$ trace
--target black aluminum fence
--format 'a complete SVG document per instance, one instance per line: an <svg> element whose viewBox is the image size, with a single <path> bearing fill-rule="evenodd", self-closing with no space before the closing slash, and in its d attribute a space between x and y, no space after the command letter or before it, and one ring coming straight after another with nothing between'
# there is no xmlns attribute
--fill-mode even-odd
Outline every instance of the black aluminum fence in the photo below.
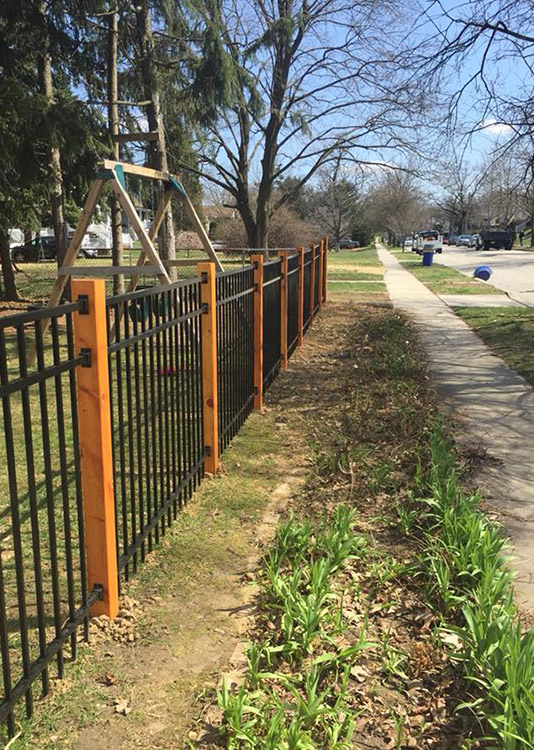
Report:
<svg viewBox="0 0 534 750"><path fill-rule="evenodd" d="M253 336L254 324L254 271L251 265L241 270L218 273L216 280L217 315L218 403L219 431L219 450L223 450L238 431L253 407L254 391L254 340Z"/></svg>
<svg viewBox="0 0 534 750"><path fill-rule="evenodd" d="M288 257L287 296L287 329L288 357L293 353L298 343L299 325L299 256L297 254Z"/></svg>
<svg viewBox="0 0 534 750"><path fill-rule="evenodd" d="M304 251L304 288L303 292L304 308L304 315L303 326L305 332L310 324L311 318L310 311L311 289L311 275L312 257L311 250Z"/></svg>
<svg viewBox="0 0 534 750"><path fill-rule="evenodd" d="M131 568L135 571L139 562L165 532L181 506L197 486L203 473L202 396L202 374L200 330L200 279L195 278L107 299L109 354L118 556L119 568L127 579Z"/></svg>
<svg viewBox="0 0 534 750"><path fill-rule="evenodd" d="M11 735L15 726L14 704L24 696L27 716L31 716L33 704L32 682L40 677L42 694L48 693L51 667L60 678L63 674L65 657L76 658L77 625L84 623L83 634L87 638L87 616L90 605L100 597L100 591L87 592L83 513L79 464L79 438L76 395L75 370L86 363L85 356L75 353L72 315L83 304L77 302L58 307L0 318L0 397L2 404L0 423L0 467L7 467L0 474L1 522L0 551L0 651L2 667L3 689L0 707L0 722L6 722ZM44 342L41 327L45 320L50 321L50 331Z"/></svg>
<svg viewBox="0 0 534 750"><path fill-rule="evenodd" d="M320 282L320 264L321 258L318 247L316 247L315 252L315 262L314 293L314 316L319 308Z"/></svg>
<svg viewBox="0 0 534 750"><path fill-rule="evenodd" d="M51 663L56 661L55 674L62 676L65 657L76 658L77 627L83 623L83 636L87 638L89 609L103 594L100 586L88 592L87 581L75 369L91 364L86 354L76 351L73 332L73 313L85 311L83 300L53 308L0 318L0 468L0 500L0 654L3 683L0 718L12 736L15 726L15 702L24 697L28 717L33 709L32 683L40 678L42 693L48 692ZM167 529L204 475L202 336L201 316L207 311L201 296L201 277L108 298L106 305L119 579L127 579ZM254 268L250 266L216 275L219 447L222 452L239 429L254 406ZM280 258L264 263L263 298L263 368L265 389L274 380L282 361L281 323L282 265ZM294 352L299 336L299 257L288 257L287 300L287 354ZM304 253L304 329L310 324L311 252ZM44 340L41 325L49 320L50 331ZM35 363L29 353L36 349Z"/></svg>
<svg viewBox="0 0 534 750"><path fill-rule="evenodd" d="M268 387L275 378L280 366L281 358L281 269L282 261L278 258L264 263L263 268L264 275L263 286L263 376L264 390Z"/></svg>

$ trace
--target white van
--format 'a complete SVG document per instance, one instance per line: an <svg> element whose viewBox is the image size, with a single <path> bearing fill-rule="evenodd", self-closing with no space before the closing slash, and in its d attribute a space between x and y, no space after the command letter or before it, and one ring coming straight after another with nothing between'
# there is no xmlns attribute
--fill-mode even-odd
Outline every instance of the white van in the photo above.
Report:
<svg viewBox="0 0 534 750"><path fill-rule="evenodd" d="M436 230L431 230L418 233L417 238L417 244L416 246L418 254L422 254L424 250L432 250L436 253L442 253L443 244L442 243L442 235Z"/></svg>

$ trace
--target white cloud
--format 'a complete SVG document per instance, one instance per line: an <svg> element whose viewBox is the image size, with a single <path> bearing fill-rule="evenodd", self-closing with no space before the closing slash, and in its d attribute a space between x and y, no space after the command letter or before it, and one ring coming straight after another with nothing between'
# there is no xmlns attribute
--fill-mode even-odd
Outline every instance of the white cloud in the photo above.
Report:
<svg viewBox="0 0 534 750"><path fill-rule="evenodd" d="M501 122L498 122L495 118L491 117L483 120L481 124L482 129L488 134L497 135L509 134L513 130L511 126Z"/></svg>

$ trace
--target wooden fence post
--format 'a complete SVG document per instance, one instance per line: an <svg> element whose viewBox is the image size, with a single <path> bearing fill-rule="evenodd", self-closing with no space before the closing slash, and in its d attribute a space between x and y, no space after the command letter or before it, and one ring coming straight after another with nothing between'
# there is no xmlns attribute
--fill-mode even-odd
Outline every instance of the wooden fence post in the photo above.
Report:
<svg viewBox="0 0 534 750"><path fill-rule="evenodd" d="M319 311L321 311L323 304L323 296L324 289L323 285L324 271L324 239L321 239L319 245L319 284L318 301Z"/></svg>
<svg viewBox="0 0 534 750"><path fill-rule="evenodd" d="M299 271L298 280L298 346L301 346L303 342L304 328L304 246L297 246L298 257L298 265Z"/></svg>
<svg viewBox="0 0 534 750"><path fill-rule="evenodd" d="M263 254L255 254L251 256L251 261L254 267L254 283L255 287L254 294L254 409L259 410L263 409L263 259Z"/></svg>
<svg viewBox="0 0 534 750"><path fill-rule="evenodd" d="M323 289L323 301L326 302L327 300L327 293L328 271L328 255L329 245L328 236L325 236L324 241L324 266Z"/></svg>
<svg viewBox="0 0 534 750"><path fill-rule="evenodd" d="M85 311L75 313L73 317L76 350L86 353L87 364L76 369L76 381L79 428L81 477L85 526L85 538L89 592L96 584L103 587L103 598L91 606L91 615L95 616L104 614L113 619L118 614L118 567L116 541L115 510L112 453L112 436L105 292L105 281L92 279L72 279L72 299L84 299Z"/></svg>
<svg viewBox="0 0 534 750"><path fill-rule="evenodd" d="M314 302L315 278L315 260L316 254L315 247L315 243L311 243L311 257L310 290L310 308L309 312L310 318L310 326L313 321L314 315L315 300Z"/></svg>
<svg viewBox="0 0 534 750"><path fill-rule="evenodd" d="M205 309L201 317L202 378L203 427L205 458L205 471L213 475L218 471L219 463L218 391L217 384L217 335L216 312L216 271L215 264L210 262L197 263L197 275L202 278L201 289L201 302Z"/></svg>
<svg viewBox="0 0 534 750"><path fill-rule="evenodd" d="M288 251L283 250L279 253L281 260L281 334L280 338L281 346L282 369L288 370L288 333L287 329L288 315Z"/></svg>

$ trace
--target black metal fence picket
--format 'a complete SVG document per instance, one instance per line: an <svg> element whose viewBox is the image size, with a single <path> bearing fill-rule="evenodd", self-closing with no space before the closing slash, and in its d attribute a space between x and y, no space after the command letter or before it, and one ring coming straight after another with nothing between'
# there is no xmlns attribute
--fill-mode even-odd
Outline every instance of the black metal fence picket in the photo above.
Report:
<svg viewBox="0 0 534 750"><path fill-rule="evenodd" d="M304 253L304 280L303 284L304 286L303 293L304 315L303 327L305 333L309 326L311 318L310 310L311 288L311 275L312 257L311 250L306 250Z"/></svg>
<svg viewBox="0 0 534 750"><path fill-rule="evenodd" d="M171 524L181 506L197 486L203 473L202 396L202 367L199 317L202 313L199 278L177 282L169 286L151 288L107 299L111 403L119 567L127 580L131 569L136 570L139 561Z"/></svg>
<svg viewBox="0 0 534 750"><path fill-rule="evenodd" d="M252 265L242 269L217 274L216 283L217 311L218 405L219 429L219 447L221 452L237 433L253 407L254 391L254 343L253 338L254 316L253 298L254 290L254 271Z"/></svg>
<svg viewBox="0 0 534 750"><path fill-rule="evenodd" d="M314 262L315 264L314 287L314 316L319 309L320 285L320 267L321 257L319 253L318 248L316 246L315 254L315 258Z"/></svg>
<svg viewBox="0 0 534 750"><path fill-rule="evenodd" d="M267 262L263 266L264 277L263 283L263 377L264 389L267 389L274 379L280 367L281 353L281 260L278 258Z"/></svg>
<svg viewBox="0 0 534 750"><path fill-rule="evenodd" d="M87 592L83 513L79 465L79 438L76 397L75 369L85 364L86 356L75 352L72 316L82 303L74 303L0 318L0 399L2 403L0 422L0 467L7 467L0 473L1 523L0 548L0 650L3 684L0 712L0 722L6 722L10 735L15 731L15 703L24 696L27 717L33 713L32 682L40 677L42 694L49 693L51 663L56 662L55 673L63 677L65 653L71 658L76 657L77 627L84 622L84 637L88 635L87 618L89 606L100 597L100 591ZM50 321L50 332L44 343L41 328L45 320ZM36 360L31 354L36 349Z"/></svg>
<svg viewBox="0 0 534 750"><path fill-rule="evenodd" d="M288 256L288 266L287 289L288 300L287 309L287 330L288 356L291 356L298 344L299 324L299 254Z"/></svg>

